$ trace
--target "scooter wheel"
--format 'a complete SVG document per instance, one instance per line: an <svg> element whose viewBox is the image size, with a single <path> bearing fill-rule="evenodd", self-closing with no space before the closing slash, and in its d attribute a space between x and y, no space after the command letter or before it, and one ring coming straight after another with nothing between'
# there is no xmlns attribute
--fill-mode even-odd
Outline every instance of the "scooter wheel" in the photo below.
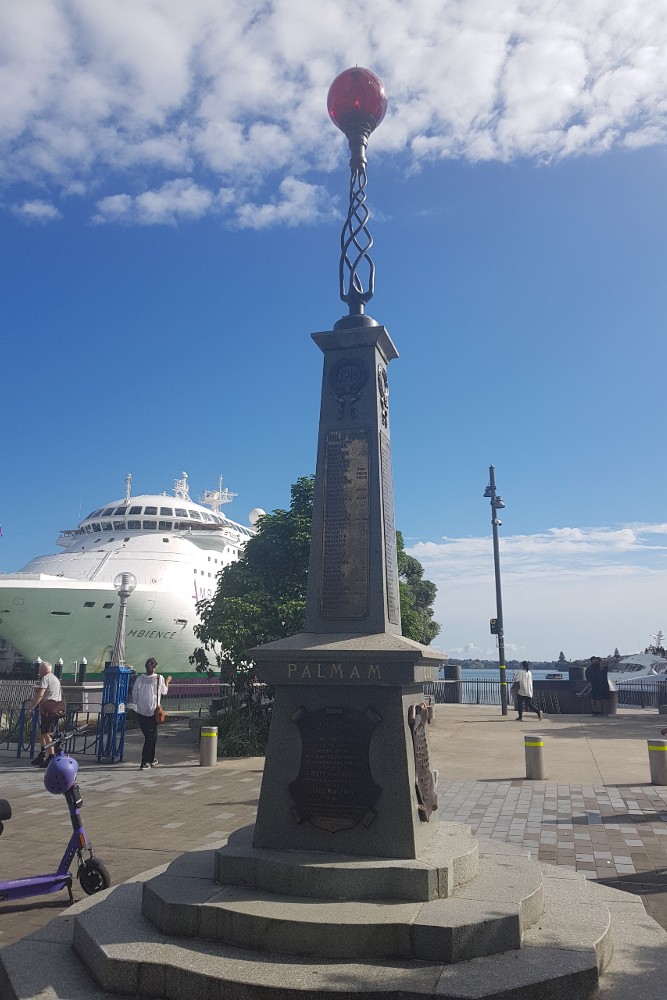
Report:
<svg viewBox="0 0 667 1000"><path fill-rule="evenodd" d="M111 884L111 879L107 868L98 858L92 858L87 860L80 866L77 874L82 889L88 895L107 889Z"/></svg>

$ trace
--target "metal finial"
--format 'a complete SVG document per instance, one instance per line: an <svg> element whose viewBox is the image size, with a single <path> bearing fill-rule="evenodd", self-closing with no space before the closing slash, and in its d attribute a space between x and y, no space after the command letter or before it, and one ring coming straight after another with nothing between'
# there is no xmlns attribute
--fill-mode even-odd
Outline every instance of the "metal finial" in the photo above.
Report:
<svg viewBox="0 0 667 1000"><path fill-rule="evenodd" d="M387 106L386 90L380 78L367 69L356 67L344 71L335 79L330 88L327 101L329 114L334 122L347 136L350 149L350 180L348 213L341 234L341 254L339 268L340 299L348 305L349 315L338 321L334 326L376 325L373 319L365 315L365 305L374 295L375 267L369 254L374 242L367 225L370 215L366 202L366 152L369 136L384 118ZM359 270L365 270L366 276L365 286Z"/></svg>

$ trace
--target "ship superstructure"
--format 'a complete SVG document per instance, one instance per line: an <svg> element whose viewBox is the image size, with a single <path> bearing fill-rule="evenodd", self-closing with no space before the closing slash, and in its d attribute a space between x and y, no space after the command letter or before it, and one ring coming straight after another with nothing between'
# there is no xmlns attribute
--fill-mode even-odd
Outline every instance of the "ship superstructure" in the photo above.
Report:
<svg viewBox="0 0 667 1000"><path fill-rule="evenodd" d="M220 507L235 497L219 483L217 489L205 491L200 504L190 499L186 472L176 482L173 494L131 495L131 477L127 476L125 496L90 512L75 528L62 531L57 541L61 552L36 557L17 573L0 575L0 634L27 659L63 660L65 673L71 673L84 656L90 672L100 672L111 655L118 620L119 598L112 582L119 573L131 571L138 583L127 604L126 662L140 669L149 656L156 656L161 672L177 675L195 670L188 660L197 644L193 632L197 602L214 596L219 571L239 558L262 510L251 510L247 527L221 514Z"/></svg>

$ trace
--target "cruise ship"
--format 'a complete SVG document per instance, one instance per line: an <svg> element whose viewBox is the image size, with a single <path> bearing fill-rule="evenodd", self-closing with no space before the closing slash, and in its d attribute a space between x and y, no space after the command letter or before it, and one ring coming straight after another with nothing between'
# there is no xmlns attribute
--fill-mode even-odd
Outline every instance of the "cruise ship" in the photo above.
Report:
<svg viewBox="0 0 667 1000"><path fill-rule="evenodd" d="M264 510L252 509L247 527L220 514L220 508L237 495L221 487L203 492L199 503L190 500L187 474L176 480L173 495L163 494L132 496L132 479L128 474L124 497L94 510L73 529L63 530L57 540L60 552L34 558L18 573L0 574L0 636L10 642L26 660L63 661L64 675L73 674L85 657L88 674L101 672L111 657L118 623L120 599L114 582L120 573L132 573L137 585L127 601L125 663L141 669L149 655L157 658L160 672L178 677L195 671L189 659L198 644L193 633L197 602L214 595L218 571L238 559Z"/></svg>

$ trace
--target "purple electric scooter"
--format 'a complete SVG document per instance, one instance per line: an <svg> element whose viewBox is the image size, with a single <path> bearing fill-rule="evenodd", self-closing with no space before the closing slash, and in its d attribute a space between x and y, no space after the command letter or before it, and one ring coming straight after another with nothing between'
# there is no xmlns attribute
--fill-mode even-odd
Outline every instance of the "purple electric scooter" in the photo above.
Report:
<svg viewBox="0 0 667 1000"><path fill-rule="evenodd" d="M49 745L55 747L55 754L50 761L44 775L44 783L47 790L56 795L64 795L69 809L73 831L56 872L18 879L0 880L0 901L15 900L37 895L49 894L67 888L70 902L74 902L72 891L72 875L69 869L76 855L77 858L77 876L84 892L89 895L110 887L111 881L107 867L93 855L93 850L83 827L79 810L82 804L82 798L78 786L75 782L78 770L78 763L64 751L64 744L71 738L85 732L85 727L55 737ZM11 808L8 800L0 799L0 835L3 829L3 822L11 818ZM88 852L89 857L84 860L84 852Z"/></svg>

